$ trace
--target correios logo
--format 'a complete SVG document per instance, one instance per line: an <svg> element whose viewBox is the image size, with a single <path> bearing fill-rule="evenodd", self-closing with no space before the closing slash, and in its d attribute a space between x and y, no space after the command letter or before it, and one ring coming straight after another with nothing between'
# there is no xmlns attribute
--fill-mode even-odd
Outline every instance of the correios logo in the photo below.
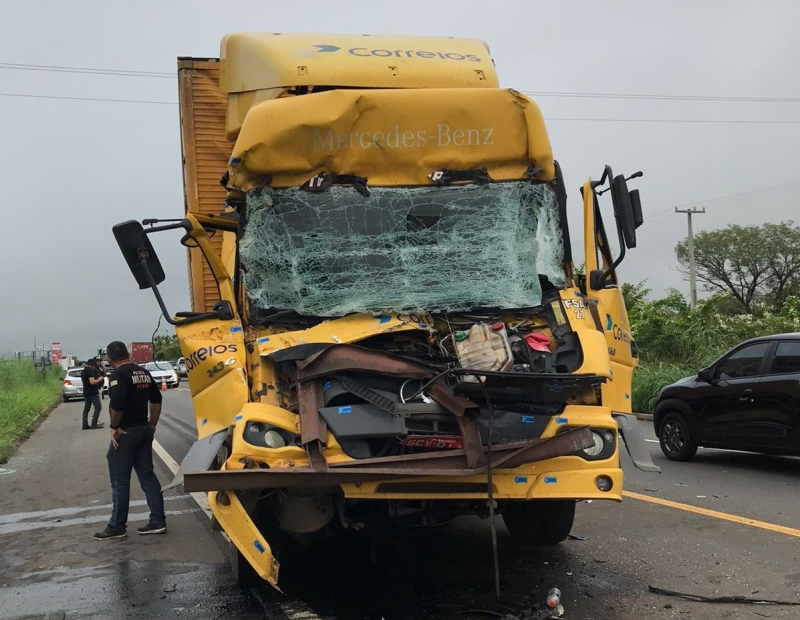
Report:
<svg viewBox="0 0 800 620"><path fill-rule="evenodd" d="M201 347L189 355L186 360L187 371L191 371L201 363L215 356L221 356L230 353L238 353L238 348L235 343L210 345L206 347Z"/></svg>
<svg viewBox="0 0 800 620"><path fill-rule="evenodd" d="M462 54L457 52L449 51L408 50L400 49L371 49L368 47L355 47L347 50L348 54L358 57L401 58L439 59L457 61L481 62L483 60L479 56L472 54ZM313 54L322 53L332 53L343 49L338 46L329 44L314 44ZM306 55L302 51L300 55Z"/></svg>

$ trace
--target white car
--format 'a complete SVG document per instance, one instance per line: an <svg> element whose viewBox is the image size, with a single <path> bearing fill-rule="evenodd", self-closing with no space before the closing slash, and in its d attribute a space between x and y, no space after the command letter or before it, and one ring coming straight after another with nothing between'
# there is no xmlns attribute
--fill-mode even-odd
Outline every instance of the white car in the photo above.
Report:
<svg viewBox="0 0 800 620"><path fill-rule="evenodd" d="M83 384L81 376L83 367L73 367L68 369L62 384L62 397L64 403L74 398L83 398ZM104 382L101 388L101 395L103 399L108 392L108 376L106 375Z"/></svg>
<svg viewBox="0 0 800 620"><path fill-rule="evenodd" d="M176 370L170 362L158 361L143 364L143 368L149 371L155 380L157 384L166 383L167 387L177 387L181 381Z"/></svg>
<svg viewBox="0 0 800 620"><path fill-rule="evenodd" d="M63 402L67 402L73 398L83 398L83 385L81 377L82 367L74 367L68 369L62 385L62 396Z"/></svg>

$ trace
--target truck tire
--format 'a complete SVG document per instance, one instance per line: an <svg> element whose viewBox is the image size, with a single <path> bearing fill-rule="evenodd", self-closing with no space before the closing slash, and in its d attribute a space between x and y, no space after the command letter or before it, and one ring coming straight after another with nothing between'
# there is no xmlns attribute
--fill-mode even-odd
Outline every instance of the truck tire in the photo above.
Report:
<svg viewBox="0 0 800 620"><path fill-rule="evenodd" d="M502 513L504 522L513 540L522 546L534 546L553 545L564 541L568 536L573 526L576 502L572 500L535 500L531 501L512 501L507 504Z"/></svg>

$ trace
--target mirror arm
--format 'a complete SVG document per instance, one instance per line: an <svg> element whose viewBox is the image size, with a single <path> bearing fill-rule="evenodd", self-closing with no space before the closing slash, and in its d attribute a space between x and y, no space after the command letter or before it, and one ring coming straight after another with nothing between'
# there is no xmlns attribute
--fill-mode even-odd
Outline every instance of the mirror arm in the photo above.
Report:
<svg viewBox="0 0 800 620"><path fill-rule="evenodd" d="M165 320L171 325L175 326L195 321L218 317L218 313L214 312L210 313L204 313L177 321L172 318L159 291L149 267L146 246L143 241L144 236L153 233L182 228L190 232L192 227L190 222L185 218L178 223L168 224L160 226L152 226L148 229L142 229L141 234L142 241L139 250L140 258L140 262L149 282Z"/></svg>
<svg viewBox="0 0 800 620"><path fill-rule="evenodd" d="M605 282L608 277L621 263L625 257L626 253L626 246L624 240L621 223L618 217L614 217L618 234L618 238L620 247L620 252L618 257L603 273L600 279L601 282ZM603 176L603 180L605 179L607 174L611 175L611 167L607 165ZM595 204L598 212L599 212L599 206L595 200ZM596 192L598 195L603 192Z"/></svg>
<svg viewBox="0 0 800 620"><path fill-rule="evenodd" d="M147 263L147 258L146 251L139 250L141 259L140 262L149 282L164 317L168 323L174 326L178 324L177 322L172 319L167 309ZM147 234L143 232L142 234Z"/></svg>

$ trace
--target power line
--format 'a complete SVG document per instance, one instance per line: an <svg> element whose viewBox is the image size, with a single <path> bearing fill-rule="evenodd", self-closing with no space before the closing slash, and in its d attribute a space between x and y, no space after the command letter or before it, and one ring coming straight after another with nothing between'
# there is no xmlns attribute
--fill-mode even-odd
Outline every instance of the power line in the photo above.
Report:
<svg viewBox="0 0 800 620"><path fill-rule="evenodd" d="M546 91L519 91L525 94L540 97L587 98L616 99L633 99L656 100L683 101L748 102L775 103L800 103L800 97L754 97L730 96L684 95L631 94L615 93L593 93Z"/></svg>
<svg viewBox="0 0 800 620"><path fill-rule="evenodd" d="M708 124L800 124L800 120L796 121L786 120L753 120L699 119L626 119L600 118L544 117L548 121L604 122L633 122L656 123L683 123ZM0 93L4 97L25 97L29 98L108 102L165 105L177 105L177 102L123 99L47 95L24 93Z"/></svg>
<svg viewBox="0 0 800 620"><path fill-rule="evenodd" d="M764 188L737 193L714 198L677 205L675 208L707 204L713 202L735 198L741 196L749 195L797 186L800 190L800 181L798 181Z"/></svg>
<svg viewBox="0 0 800 620"><path fill-rule="evenodd" d="M704 200L690 202L666 208L652 214L647 215L643 228L647 228L656 224L662 224L678 216L674 210L683 207L690 207L698 205L715 206L710 204L711 203L738 198L742 196L746 196L779 190L796 189L800 189L800 181L797 181L758 189L741 192Z"/></svg>
<svg viewBox="0 0 800 620"><path fill-rule="evenodd" d="M152 104L159 105L177 105L176 102L144 100L121 99L105 98L83 97L62 96L33 94L13 93L0 93L0 97L13 97L26 98L49 99L63 100L84 101L109 102L120 103Z"/></svg>
<svg viewBox="0 0 800 620"><path fill-rule="evenodd" d="M519 91L525 94L540 97L581 98L658 100L677 101L736 102L783 103L800 103L800 97L758 97L736 96L694 95L676 95L654 94L553 91ZM0 62L0 68L17 70L112 75L135 77L144 77L174 79L178 76L174 73L142 70L116 69L23 63L14 63Z"/></svg>
<svg viewBox="0 0 800 620"><path fill-rule="evenodd" d="M172 73L134 70L93 68L49 65L10 63L0 62L0 69L66 73L96 74L105 75L116 75L126 77L169 78L174 79L178 76Z"/></svg>
<svg viewBox="0 0 800 620"><path fill-rule="evenodd" d="M548 121L574 121L597 122L624 122L628 123L632 122L655 123L685 123L710 124L800 124L800 120L742 120L710 119L631 119L609 118L598 118L544 117Z"/></svg>

